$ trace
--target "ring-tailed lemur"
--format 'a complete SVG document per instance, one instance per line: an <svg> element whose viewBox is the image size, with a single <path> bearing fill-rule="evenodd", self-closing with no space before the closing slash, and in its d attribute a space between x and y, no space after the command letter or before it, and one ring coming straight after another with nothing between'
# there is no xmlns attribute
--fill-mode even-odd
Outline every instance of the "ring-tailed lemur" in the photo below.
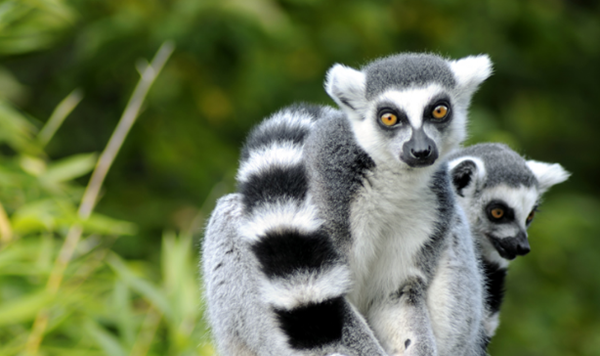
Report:
<svg viewBox="0 0 600 356"><path fill-rule="evenodd" d="M282 111L261 124L250 136L243 151L238 175L239 193L220 199L211 217L203 246L207 307L219 350L226 355L323 355L332 353L350 355L418 355L485 355L483 277L464 213L455 201L446 164L440 162L464 139L468 106L473 93L492 71L488 56L469 57L452 62L433 55L403 54L377 60L359 70L335 64L327 73L326 90L343 111L322 107L298 106Z"/></svg>
<svg viewBox="0 0 600 356"><path fill-rule="evenodd" d="M552 186L566 180L569 175L559 164L550 164L531 160L527 161L504 144L492 143L472 145L449 155L449 166L453 182L459 201L466 213L470 223L472 234L477 242L484 266L486 277L487 301L489 314L486 321L486 329L489 337L493 336L499 322L499 311L504 295L504 286L508 263L517 256L525 255L530 251L527 230L533 219L543 194Z"/></svg>

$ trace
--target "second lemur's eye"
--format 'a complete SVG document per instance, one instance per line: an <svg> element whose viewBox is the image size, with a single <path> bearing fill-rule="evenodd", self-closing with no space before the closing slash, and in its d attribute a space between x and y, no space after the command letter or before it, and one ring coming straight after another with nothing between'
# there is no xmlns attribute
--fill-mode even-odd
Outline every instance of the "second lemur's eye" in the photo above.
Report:
<svg viewBox="0 0 600 356"><path fill-rule="evenodd" d="M502 218L504 215L504 210L501 208L495 208L491 210L490 213L493 218L498 219Z"/></svg>
<svg viewBox="0 0 600 356"><path fill-rule="evenodd" d="M501 201L492 201L485 209L487 217L491 222L497 224L501 224L508 223L513 221L515 216L514 210Z"/></svg>
<svg viewBox="0 0 600 356"><path fill-rule="evenodd" d="M380 119L383 124L387 126L391 126L395 125L398 121L398 120L397 116L391 113L386 113L382 115L381 115Z"/></svg>
<svg viewBox="0 0 600 356"><path fill-rule="evenodd" d="M440 120L446 117L448 112L448 107L445 105L438 105L433 109L432 114L433 118Z"/></svg>
<svg viewBox="0 0 600 356"><path fill-rule="evenodd" d="M532 210L528 216L526 220L526 224L530 224L533 219L535 215L535 210Z"/></svg>

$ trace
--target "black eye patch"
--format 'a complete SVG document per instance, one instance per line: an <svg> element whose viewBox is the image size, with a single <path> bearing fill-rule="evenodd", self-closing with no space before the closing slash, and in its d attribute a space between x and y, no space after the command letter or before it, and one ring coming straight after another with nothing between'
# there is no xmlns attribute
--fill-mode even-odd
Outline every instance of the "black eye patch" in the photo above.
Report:
<svg viewBox="0 0 600 356"><path fill-rule="evenodd" d="M376 117L377 122L379 126L389 132L394 131L408 123L408 118L405 112L391 103L383 102L378 105ZM384 117L389 114L394 115L397 121L392 125L386 125L382 119Z"/></svg>
<svg viewBox="0 0 600 356"><path fill-rule="evenodd" d="M514 221L515 215L514 210L511 208L504 202L500 200L494 200L486 205L485 210L486 215L491 222L500 224Z"/></svg>
<svg viewBox="0 0 600 356"><path fill-rule="evenodd" d="M425 108L423 114L423 118L431 122L438 123L444 123L451 120L453 115L451 100L447 94L442 93L434 97ZM443 118L436 117L436 112L439 107L445 107L446 112Z"/></svg>

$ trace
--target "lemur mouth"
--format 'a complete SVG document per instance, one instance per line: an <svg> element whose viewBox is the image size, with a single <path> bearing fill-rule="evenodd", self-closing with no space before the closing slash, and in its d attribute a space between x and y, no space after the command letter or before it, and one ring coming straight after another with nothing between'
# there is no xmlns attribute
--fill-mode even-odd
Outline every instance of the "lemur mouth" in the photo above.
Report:
<svg viewBox="0 0 600 356"><path fill-rule="evenodd" d="M509 260L513 260L515 259L517 255L515 251L504 246L502 244L500 241L501 239L497 238L492 235L488 234L484 234L492 244L496 250L497 250L501 257Z"/></svg>
<svg viewBox="0 0 600 356"><path fill-rule="evenodd" d="M436 154L429 157L425 159L416 159L413 157L408 156L401 154L400 156L400 160L407 164L410 168L420 168L432 166L436 161L438 157L437 152Z"/></svg>

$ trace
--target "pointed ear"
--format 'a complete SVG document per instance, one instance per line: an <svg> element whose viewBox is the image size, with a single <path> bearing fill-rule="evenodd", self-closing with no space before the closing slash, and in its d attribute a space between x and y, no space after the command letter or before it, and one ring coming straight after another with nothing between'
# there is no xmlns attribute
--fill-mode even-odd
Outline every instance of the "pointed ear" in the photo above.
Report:
<svg viewBox="0 0 600 356"><path fill-rule="evenodd" d="M482 182L485 176L485 167L483 163L480 159L473 157L463 157L456 159L449 162L449 170L454 188L456 192L459 196L464 197L471 194L480 182Z"/></svg>
<svg viewBox="0 0 600 356"><path fill-rule="evenodd" d="M561 165L556 163L554 164L547 163L531 160L526 162L528 166L534 174L538 180L540 193L544 193L551 187L556 184L566 181L570 175Z"/></svg>
<svg viewBox="0 0 600 356"><path fill-rule="evenodd" d="M358 110L364 105L365 99L365 89L366 79L364 73L349 67L338 64L335 64L328 72L326 77L325 88L328 94L340 107L346 111L356 112Z"/></svg>
<svg viewBox="0 0 600 356"><path fill-rule="evenodd" d="M477 89L480 84L492 74L492 64L489 57L486 55L481 55L477 56L470 56L457 60L448 62L455 76L457 83L457 87L465 94L472 95Z"/></svg>

